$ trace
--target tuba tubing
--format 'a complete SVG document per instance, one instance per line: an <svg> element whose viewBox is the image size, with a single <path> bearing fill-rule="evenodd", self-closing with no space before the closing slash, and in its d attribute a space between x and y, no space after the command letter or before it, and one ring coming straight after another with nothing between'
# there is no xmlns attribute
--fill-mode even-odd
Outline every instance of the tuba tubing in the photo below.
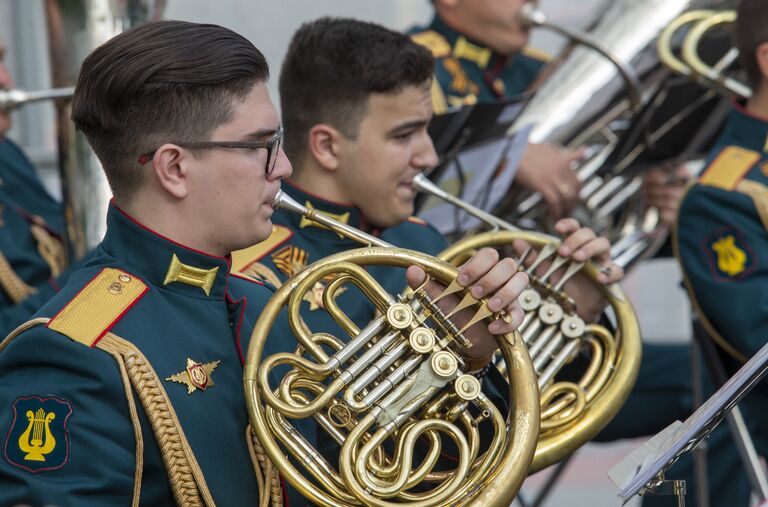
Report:
<svg viewBox="0 0 768 507"><path fill-rule="evenodd" d="M574 263L556 254L559 239L542 233L525 231L446 192L420 174L414 178L414 188L445 200L490 225L494 230L463 238L438 255L441 259L460 262L472 251L484 246L501 247L521 238L540 250L540 257L526 271L532 283L521 296L521 304L527 314L520 329L536 370L542 403L542 430L531 469L533 473L561 460L592 438L613 418L623 404L636 380L639 371L642 346L637 316L618 284L608 286L595 282L597 286L609 302L617 321L616 338L602 326L584 323L575 313L568 296L561 290L564 282L582 270L593 282L600 270L594 263ZM594 360L578 383L555 381L555 375L585 347L592 352ZM545 256L553 264L543 276L536 277L535 268ZM554 286L546 280L558 267L566 270L563 276ZM546 311L562 316L562 320L549 320ZM577 398L569 408L562 400L569 396ZM560 408L567 414L558 420L557 412ZM518 260L519 269L524 269L522 260Z"/></svg>
<svg viewBox="0 0 768 507"><path fill-rule="evenodd" d="M67 87L63 88L56 88L48 90L30 91L16 89L4 90L0 90L0 110L11 110L15 108L28 103L46 100L65 99L71 98L74 92L74 87Z"/></svg>
<svg viewBox="0 0 768 507"><path fill-rule="evenodd" d="M456 368L463 360L451 351L464 329L458 330L434 303L443 296L429 299L419 287L396 301L364 269L367 265L421 266L430 277L448 286L445 293L462 288L453 282L457 272L454 266L425 254L398 248L304 206L279 191L273 206L294 212L369 247L338 253L313 263L288 279L268 302L254 328L246 358L244 380L247 408L253 429L267 456L280 472L305 498L318 505L434 506L466 505L507 507L512 501L527 473L535 449L539 425L538 389L529 355L517 333L498 338L501 352L510 363L509 411L506 420L481 390L475 378ZM322 294L328 313L335 307L333 293L343 281L352 281L382 313L361 330L350 320L336 319L352 338L346 343L326 333L312 334L299 312L303 295L321 280L329 281ZM288 421L310 416L340 444L339 473ZM295 353L264 354L268 335L287 305L291 329L300 346ZM431 471L440 456L439 443L442 437L453 439L459 451L458 465L451 471ZM480 449L476 423L467 408L473 404L481 408L481 415L495 430L487 450ZM417 470L412 470L412 448L418 438L428 444L437 441ZM420 341L428 318L447 334L436 334L431 344ZM349 414L359 415L358 422L339 426L333 421L341 406ZM275 366L293 366L276 388L269 384ZM416 483L422 479L442 482L426 493L411 491ZM397 439L394 456L389 460L380 444L387 439ZM465 294L462 301L480 308L476 316L489 317L482 299L471 302ZM475 394L465 397L463 389L477 385ZM412 309L417 320L403 319Z"/></svg>

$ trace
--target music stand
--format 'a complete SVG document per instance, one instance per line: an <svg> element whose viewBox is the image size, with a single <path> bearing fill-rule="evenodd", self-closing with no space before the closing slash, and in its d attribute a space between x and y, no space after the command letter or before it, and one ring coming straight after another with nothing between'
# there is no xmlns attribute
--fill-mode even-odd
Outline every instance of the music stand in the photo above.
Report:
<svg viewBox="0 0 768 507"><path fill-rule="evenodd" d="M439 162L436 168L427 176L445 190L466 199L481 208L493 207L493 201L501 198L511 183L518 164L527 144L527 135L530 129L524 129L511 137L507 133L510 125L515 121L525 104L526 96L519 96L502 102L467 105L445 114L434 117L428 129L439 157ZM445 233L462 229L460 225L469 219L445 203L439 209L433 210L442 202L421 194L415 202L419 214ZM454 225L445 219L455 214Z"/></svg>
<svg viewBox="0 0 768 507"><path fill-rule="evenodd" d="M636 449L608 472L609 477L620 489L618 495L624 504L631 498L638 494L676 494L680 506L684 505L685 481L666 481L663 474L686 452L690 451L716 427L726 415L768 372L768 344L766 344L711 397L683 423L677 421Z"/></svg>

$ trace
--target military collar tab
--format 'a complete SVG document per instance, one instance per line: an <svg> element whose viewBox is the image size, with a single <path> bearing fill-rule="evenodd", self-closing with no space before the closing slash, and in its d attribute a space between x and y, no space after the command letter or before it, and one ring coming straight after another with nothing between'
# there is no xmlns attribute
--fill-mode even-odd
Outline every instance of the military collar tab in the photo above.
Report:
<svg viewBox="0 0 768 507"><path fill-rule="evenodd" d="M477 64L482 69L486 68L493 54L493 53L490 49L475 44L469 41L463 36L459 36L456 41L453 47L453 56L459 58L471 61Z"/></svg>
<svg viewBox="0 0 768 507"><path fill-rule="evenodd" d="M108 231L102 243L107 252L117 258L130 271L159 287L194 297L224 299L228 282L229 266L229 259L199 251L185 246L146 227L112 204L108 213Z"/></svg>

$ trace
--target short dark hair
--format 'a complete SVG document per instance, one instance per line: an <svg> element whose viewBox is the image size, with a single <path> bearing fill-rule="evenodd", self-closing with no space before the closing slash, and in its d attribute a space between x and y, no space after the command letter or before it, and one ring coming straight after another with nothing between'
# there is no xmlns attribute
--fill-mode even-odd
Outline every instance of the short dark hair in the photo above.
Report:
<svg viewBox="0 0 768 507"><path fill-rule="evenodd" d="M764 78L757 62L756 51L759 45L768 41L768 3L764 0L741 0L737 13L734 32L736 45L740 53L741 59L751 85L755 89L761 84Z"/></svg>
<svg viewBox="0 0 768 507"><path fill-rule="evenodd" d="M315 124L328 123L350 138L355 139L370 94L396 92L409 85L418 85L429 81L434 69L434 60L430 52L405 35L376 24L352 19L326 17L303 24L293 36L281 70L279 85L283 123L286 134L285 151L297 167L305 157L309 131Z"/></svg>
<svg viewBox="0 0 768 507"><path fill-rule="evenodd" d="M93 51L83 62L76 86L72 107L72 118L77 128L85 134L103 166L116 199L123 204L131 199L135 190L146 177L149 171L138 163L138 157L164 143L207 140L216 127L231 120L235 100L244 100L255 85L268 79L269 71L265 58L253 44L239 34L221 26L177 21L160 21L138 26L118 35Z"/></svg>

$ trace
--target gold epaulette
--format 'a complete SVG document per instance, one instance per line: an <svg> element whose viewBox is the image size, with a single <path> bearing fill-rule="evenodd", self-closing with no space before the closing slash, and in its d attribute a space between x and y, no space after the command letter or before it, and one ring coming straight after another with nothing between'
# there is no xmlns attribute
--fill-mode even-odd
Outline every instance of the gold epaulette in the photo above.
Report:
<svg viewBox="0 0 768 507"><path fill-rule="evenodd" d="M417 225L427 226L428 222L421 218L416 216L409 216L407 220L412 223L419 224Z"/></svg>
<svg viewBox="0 0 768 507"><path fill-rule="evenodd" d="M105 268L74 297L48 324L49 328L89 347L94 346L126 313L147 291L146 284L132 275L118 269Z"/></svg>
<svg viewBox="0 0 768 507"><path fill-rule="evenodd" d="M761 156L758 152L735 146L728 146L722 150L703 172L698 181L699 184L715 187L730 191L735 189L739 183L746 175L749 170L760 160Z"/></svg>
<svg viewBox="0 0 768 507"><path fill-rule="evenodd" d="M294 235L290 228L274 224L270 235L267 239L248 248L233 252L232 257L231 272L236 273L243 273L246 268L255 261L259 260Z"/></svg>
<svg viewBox="0 0 768 507"><path fill-rule="evenodd" d="M451 54L451 47L447 40L440 34L432 30L428 30L410 36L413 41L429 50L435 58L441 58Z"/></svg>
<svg viewBox="0 0 768 507"><path fill-rule="evenodd" d="M522 54L533 59L538 60L545 63L551 61L552 57L549 53L533 48L526 46L521 51Z"/></svg>

